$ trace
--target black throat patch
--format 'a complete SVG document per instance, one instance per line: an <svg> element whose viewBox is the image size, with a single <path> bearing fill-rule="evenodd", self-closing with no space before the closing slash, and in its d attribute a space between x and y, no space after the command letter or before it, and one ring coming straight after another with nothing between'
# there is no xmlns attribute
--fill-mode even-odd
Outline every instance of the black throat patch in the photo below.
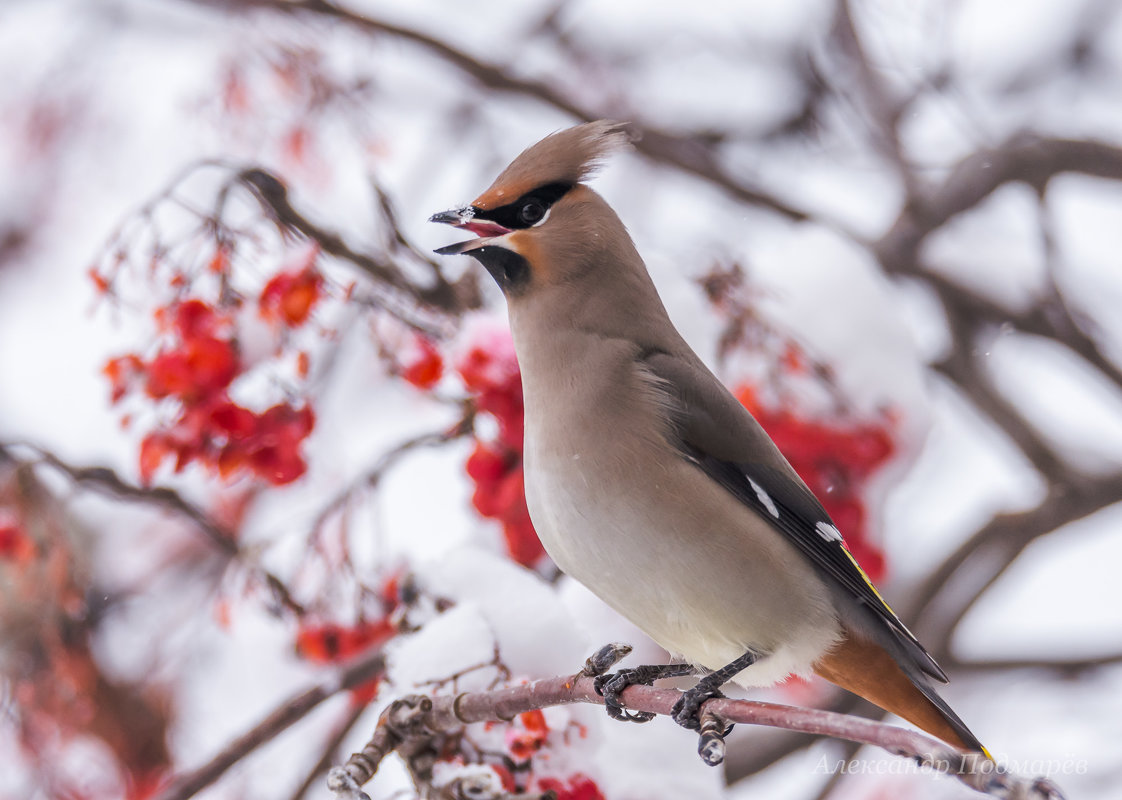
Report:
<svg viewBox="0 0 1122 800"><path fill-rule="evenodd" d="M465 254L477 259L493 278L505 294L518 294L529 282L531 271L529 262L520 254L501 246L488 245L469 250Z"/></svg>

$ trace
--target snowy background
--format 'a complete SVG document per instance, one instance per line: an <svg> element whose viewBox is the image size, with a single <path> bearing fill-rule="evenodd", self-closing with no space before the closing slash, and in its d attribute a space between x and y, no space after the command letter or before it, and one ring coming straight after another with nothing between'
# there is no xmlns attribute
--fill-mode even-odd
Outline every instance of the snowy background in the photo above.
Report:
<svg viewBox="0 0 1122 800"><path fill-rule="evenodd" d="M0 22L0 529L34 536L39 522L66 541L66 592L49 590L61 570L11 544L0 565L0 708L0 797L159 797L165 781L206 763L288 698L330 674L336 659L308 655L313 622L354 623L369 612L370 590L406 568L426 600L408 612L419 630L393 636L380 694L362 715L342 693L238 762L197 797L325 797L316 762L361 748L385 702L417 686L442 691L460 671L459 689L574 672L600 643L623 638L650 660L664 656L578 585L509 559L499 525L472 510L471 437L408 450L382 472L378 459L412 437L445 431L460 418L465 388L450 366L504 322L501 295L480 282L481 302L430 313L445 377L423 390L401 376L419 345L372 279L343 258L320 258L325 284L308 324L281 331L248 311L235 319L240 359L256 372L235 398L257 412L282 401L314 404L317 425L300 447L308 470L292 483L219 478L199 464L178 473L162 462L153 481L213 520L237 507L235 551L214 544L182 508L143 488L137 453L144 433L172 413L135 394L113 405L103 365L123 352L153 353L155 308L169 303L163 273L139 265L153 240L190 248L191 208L209 210L235 170L255 164L284 179L294 208L357 251L392 259L416 286L427 281L422 260L396 249L374 185L391 201L399 234L423 252L453 240L427 216L475 197L516 153L549 132L588 118L630 119L644 134L635 151L615 156L593 183L627 223L678 327L730 385L759 384L774 354L751 346L780 337L831 371L827 389L809 389L801 412L828 418L842 397L846 420L892 420L893 456L863 492L870 544L884 555L883 591L952 675L944 695L1000 760L1025 773L1047 772L1071 797L1114 798L1122 781L1122 587L1114 574L1122 549L1122 2L890 2L716 2L700 4L354 2L338 7L313 3L164 0L5 0ZM970 797L952 780L908 773L887 755L765 731L737 731L725 772L702 766L692 737L662 718L647 726L610 725L595 707L548 709L549 745L534 758L534 775L590 775L606 799L687 797ZM246 191L229 200L258 241L235 265L246 297L305 257L299 237L279 237ZM95 707L142 695L167 752L140 757L158 776L141 787ZM755 333L718 358L731 311L707 299L701 279L733 264L742 268ZM103 694L50 703L32 675L58 671L100 675ZM181 200L150 240L116 235L171 186ZM263 567L283 580L310 615L279 612L257 580ZM786 686L758 695L789 703L844 704L824 686ZM46 641L73 644L54 625L83 639L81 666L60 667ZM367 789L379 799L411 785L390 761ZM95 282L120 245L136 262L107 291ZM322 524L324 505L377 468L377 479L347 496L345 516ZM61 468L105 467L137 497ZM311 379L293 378L297 353L311 354ZM850 757L868 774L840 775L830 766ZM578 725L587 735L562 744L556 733ZM931 224L910 251L908 226ZM471 264L441 264L454 282ZM991 169L1006 176L975 197Z"/></svg>

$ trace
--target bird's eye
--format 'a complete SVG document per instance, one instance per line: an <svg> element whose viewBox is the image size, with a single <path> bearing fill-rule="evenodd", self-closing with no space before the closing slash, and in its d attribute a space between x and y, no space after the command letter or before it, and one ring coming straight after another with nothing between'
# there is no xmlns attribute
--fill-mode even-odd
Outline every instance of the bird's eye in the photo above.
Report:
<svg viewBox="0 0 1122 800"><path fill-rule="evenodd" d="M533 225L540 221L544 216L546 212L545 206L538 199L530 199L523 203L518 213L520 221L527 225Z"/></svg>

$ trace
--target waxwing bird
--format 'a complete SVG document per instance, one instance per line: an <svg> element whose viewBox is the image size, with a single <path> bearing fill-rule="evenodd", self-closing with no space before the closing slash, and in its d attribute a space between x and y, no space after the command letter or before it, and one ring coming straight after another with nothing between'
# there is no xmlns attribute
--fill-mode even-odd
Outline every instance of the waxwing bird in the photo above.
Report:
<svg viewBox="0 0 1122 800"><path fill-rule="evenodd" d="M479 236L436 251L473 256L492 276L505 294L525 394L525 494L534 526L554 562L687 664L638 669L603 684L610 714L643 722L650 716L624 712L618 693L627 682L700 672L705 676L680 699L674 719L696 729L700 705L730 679L744 686L768 686L790 675L815 673L961 748L985 753L978 740L931 686L947 677L885 601L855 561L830 517L753 417L712 374L674 328L626 228L605 201L583 182L603 156L628 142L625 126L600 120L553 134L521 153L471 205L431 217Z"/></svg>

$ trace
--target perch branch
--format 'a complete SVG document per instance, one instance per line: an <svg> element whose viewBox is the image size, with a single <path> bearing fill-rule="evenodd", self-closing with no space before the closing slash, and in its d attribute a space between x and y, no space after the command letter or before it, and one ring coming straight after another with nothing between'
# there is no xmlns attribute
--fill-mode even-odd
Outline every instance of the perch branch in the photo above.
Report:
<svg viewBox="0 0 1122 800"><path fill-rule="evenodd" d="M398 749L404 754L421 752L432 738L459 730L464 725L478 722L510 720L521 713L551 706L578 703L603 704L603 698L596 692L592 678L581 675L543 679L529 684L497 690L436 697L408 696L397 700L383 711L371 740L361 752L352 756L345 767L333 770L329 778L331 786L340 788L339 796L355 797L355 787L371 779L384 758ZM1024 779L1004 772L992 762L974 754L964 753L918 732L833 712L752 701L715 698L705 703L702 714L711 714L726 722L770 726L874 745L926 767L952 775L971 788L994 797L1057 800L1063 796L1051 782L1043 779ZM622 694L629 709L668 715L679 695L679 691L632 685Z"/></svg>

